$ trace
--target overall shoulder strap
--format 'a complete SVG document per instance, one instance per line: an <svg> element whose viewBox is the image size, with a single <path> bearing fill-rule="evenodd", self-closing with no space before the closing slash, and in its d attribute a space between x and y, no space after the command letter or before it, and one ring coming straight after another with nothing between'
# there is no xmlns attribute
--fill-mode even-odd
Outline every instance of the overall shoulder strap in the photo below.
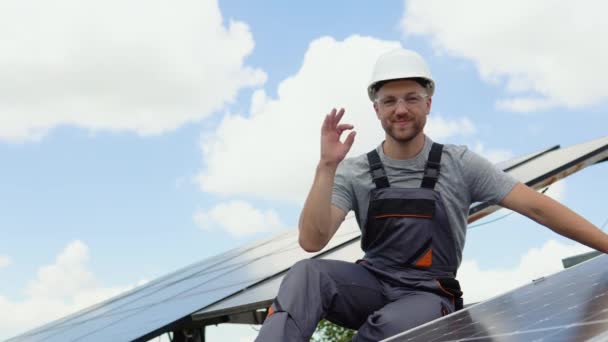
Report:
<svg viewBox="0 0 608 342"><path fill-rule="evenodd" d="M388 179L379 155L375 149L366 154L368 159L370 167L370 172L372 176L373 181L377 188L385 188L390 186Z"/></svg>
<svg viewBox="0 0 608 342"><path fill-rule="evenodd" d="M425 168L424 175L421 186L423 188L434 189L436 183L439 176L440 170L440 163L442 154L443 144L433 143L431 148Z"/></svg>

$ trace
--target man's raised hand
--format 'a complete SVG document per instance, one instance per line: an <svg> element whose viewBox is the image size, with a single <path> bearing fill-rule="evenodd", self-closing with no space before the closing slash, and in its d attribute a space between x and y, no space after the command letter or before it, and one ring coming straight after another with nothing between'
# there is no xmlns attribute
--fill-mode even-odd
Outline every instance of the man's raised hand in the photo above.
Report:
<svg viewBox="0 0 608 342"><path fill-rule="evenodd" d="M327 114L323 122L321 133L321 162L326 165L331 165L335 166L343 160L350 149L354 141L356 133L355 130L349 133L344 142L340 142L340 137L345 130L350 130L354 128L354 126L350 124L339 124L345 112L346 111L342 108L338 111L334 108L331 112Z"/></svg>

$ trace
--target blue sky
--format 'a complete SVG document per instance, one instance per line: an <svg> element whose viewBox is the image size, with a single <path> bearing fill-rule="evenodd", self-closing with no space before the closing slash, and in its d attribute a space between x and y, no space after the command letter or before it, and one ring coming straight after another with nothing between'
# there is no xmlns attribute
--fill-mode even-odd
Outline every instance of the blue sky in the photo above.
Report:
<svg viewBox="0 0 608 342"><path fill-rule="evenodd" d="M448 143L463 144L496 162L558 144L567 146L608 135L606 78L608 74L608 48L600 43L608 32L603 1L591 1L582 6L566 3L513 1L500 3L477 1L359 1L305 2L206 0L166 3L162 1L92 1L60 0L55 2L7 0L0 4L0 57L0 236L0 339L32 327L209 256L286 229L294 229L314 171L318 155L319 128L324 114L334 106L348 109L344 121L354 123L358 134L351 156L367 151L379 143L383 134L364 92L374 59L384 51L400 46L419 51L427 60L438 86L427 128L432 139ZM559 269L559 259L585 249L523 218L512 215L501 221L470 230L461 271L475 300L497 294L496 282L512 278L511 287ZM555 185L549 192L599 226L607 220L604 193L608 190L607 165L596 165ZM243 341L250 339L252 328L244 327Z"/></svg>

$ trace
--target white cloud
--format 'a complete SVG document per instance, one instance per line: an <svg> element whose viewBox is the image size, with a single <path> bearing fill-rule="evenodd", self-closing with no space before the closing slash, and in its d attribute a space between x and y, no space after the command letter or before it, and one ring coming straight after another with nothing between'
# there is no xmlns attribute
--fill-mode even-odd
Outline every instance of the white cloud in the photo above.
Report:
<svg viewBox="0 0 608 342"><path fill-rule="evenodd" d="M478 142L473 145L473 151L489 160L489 161L493 163L497 163L510 160L510 159L514 158L514 154L512 151L505 149L487 149L482 142Z"/></svg>
<svg viewBox="0 0 608 342"><path fill-rule="evenodd" d="M476 132L476 128L471 120L465 117L452 120L447 119L439 115L432 114L428 117L427 124L425 131L433 140L439 141L455 135L469 135Z"/></svg>
<svg viewBox="0 0 608 342"><path fill-rule="evenodd" d="M6 267L10 265L11 263L11 259L9 257L0 255L0 268Z"/></svg>
<svg viewBox="0 0 608 342"><path fill-rule="evenodd" d="M94 276L86 265L89 258L88 247L82 242L77 240L68 244L66 248L60 253L52 264L40 268L36 278L29 283L25 290L26 297L22 300L12 300L0 295L0 339L7 338L72 313L125 291L133 287L103 287L98 284Z"/></svg>
<svg viewBox="0 0 608 342"><path fill-rule="evenodd" d="M249 342L253 342L255 339L261 326L255 326L239 324L222 324L215 326L209 326L206 330L207 340L212 341L226 341Z"/></svg>
<svg viewBox="0 0 608 342"><path fill-rule="evenodd" d="M508 110L516 112L530 112L542 110L549 109L560 104L553 100L546 99L519 97L515 98L498 100L496 103L497 107L501 109Z"/></svg>
<svg viewBox="0 0 608 342"><path fill-rule="evenodd" d="M37 275L37 278L31 281L26 290L27 295L31 297L54 297L63 298L71 296L79 289L86 289L94 287L95 281L93 274L85 267L89 259L88 248L83 242L77 240L69 244L56 259L54 263L40 268Z"/></svg>
<svg viewBox="0 0 608 342"><path fill-rule="evenodd" d="M198 177L202 191L226 194L245 194L270 199L303 201L310 187L319 155L320 130L323 117L333 108L345 107L346 113L342 121L354 124L357 135L349 157L367 152L383 140L384 134L365 91L375 59L384 52L398 47L399 43L379 40L355 35L339 42L330 37L322 37L311 43L304 57L303 63L297 73L279 83L276 99L268 97L264 91L257 91L252 97L249 115L228 114L215 132L203 136L202 149L208 167ZM429 117L429 135L439 140L455 134L468 134L476 130L468 118L449 119L432 113Z"/></svg>
<svg viewBox="0 0 608 342"><path fill-rule="evenodd" d="M199 210L194 214L194 221L203 229L210 230L217 226L225 230L230 234L236 237L241 237L260 232L265 232L277 230L283 228L282 224L277 213L273 210L262 211L255 208L248 202L234 200L229 202L219 204L207 211Z"/></svg>
<svg viewBox="0 0 608 342"><path fill-rule="evenodd" d="M39 0L30 1L9 0L0 2L0 99L0 139L11 141L36 140L58 125L72 125L93 130L132 131L143 135L160 133L174 129L186 123L202 119L234 99L240 88L262 84L266 78L265 72L244 65L244 59L252 52L254 41L246 23L234 21L224 23L216 0L186 0L175 3L157 0L124 2L118 0L96 1L60 0L51 2Z"/></svg>
<svg viewBox="0 0 608 342"><path fill-rule="evenodd" d="M478 302L495 296L529 283L533 280L546 276L559 271L563 268L561 261L563 258L586 252L591 251L588 247L577 244L566 244L552 240L548 240L544 245L539 248L533 248L520 258L519 264L513 268L486 270L482 270L476 260L464 260L459 269L459 279L465 293L463 297L467 303Z"/></svg>
<svg viewBox="0 0 608 342"><path fill-rule="evenodd" d="M510 95L498 102L497 106L516 111L542 110L558 106L577 107L594 104L606 99L608 92L604 86L604 80L608 75L608 45L602 43L608 33L608 24L604 14L608 8L608 4L603 1L587 1L584 6L574 2L555 2L550 0L532 1L520 0L497 2L478 0L452 1L430 0L405 0L405 12L400 25L406 35L423 35L429 37L439 52L470 60L475 64L482 78L494 84L502 84Z"/></svg>

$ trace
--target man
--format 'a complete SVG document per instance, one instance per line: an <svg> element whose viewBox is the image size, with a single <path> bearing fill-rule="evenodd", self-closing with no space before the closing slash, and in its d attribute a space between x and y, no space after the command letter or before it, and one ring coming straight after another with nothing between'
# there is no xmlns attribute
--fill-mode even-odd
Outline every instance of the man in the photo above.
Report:
<svg viewBox="0 0 608 342"><path fill-rule="evenodd" d="M376 63L368 90L375 112L386 134L385 141L370 153L353 158L344 159L355 139L354 130L341 142L340 137L345 131L354 129L352 125L340 123L345 111L333 109L325 118L321 132L321 154L314 181L300 217L299 228L299 243L304 250L311 252L320 251L333 236L349 211L354 209L362 234L363 259L353 263L331 260L306 260L296 263L285 277L258 337L258 341L308 341L322 318L358 331L353 341L378 341L452 312L461 306L461 290L455 278L464 245L469 205L474 202L496 203L525 215L559 233L603 252L608 252L608 235L564 206L520 183L465 147L435 144L423 131L431 107L435 84L423 58L413 51L399 49L380 56Z"/></svg>

